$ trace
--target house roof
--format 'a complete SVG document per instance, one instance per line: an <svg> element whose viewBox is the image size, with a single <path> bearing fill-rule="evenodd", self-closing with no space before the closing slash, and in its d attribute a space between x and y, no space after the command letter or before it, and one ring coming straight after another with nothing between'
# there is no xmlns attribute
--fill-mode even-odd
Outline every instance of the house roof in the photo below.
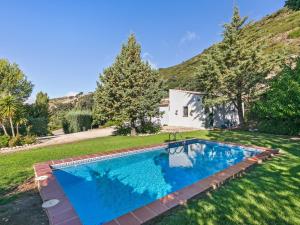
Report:
<svg viewBox="0 0 300 225"><path fill-rule="evenodd" d="M207 93L202 92L190 91L178 89L169 89L171 90L183 92L193 94L204 95Z"/></svg>
<svg viewBox="0 0 300 225"><path fill-rule="evenodd" d="M162 99L160 103L160 107L169 106L169 98L166 98Z"/></svg>

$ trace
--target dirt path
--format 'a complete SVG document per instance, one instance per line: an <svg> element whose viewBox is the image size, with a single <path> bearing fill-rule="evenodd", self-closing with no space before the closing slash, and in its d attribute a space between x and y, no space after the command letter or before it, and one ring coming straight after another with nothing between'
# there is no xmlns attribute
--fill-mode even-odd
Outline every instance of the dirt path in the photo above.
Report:
<svg viewBox="0 0 300 225"><path fill-rule="evenodd" d="M16 191L22 195L16 199L9 203L4 205L0 205L0 224L7 225L47 225L49 224L47 216L45 212L41 207L42 201L40 197L37 188L32 178L31 180L21 185L21 187Z"/></svg>
<svg viewBox="0 0 300 225"><path fill-rule="evenodd" d="M44 147L53 145L69 143L77 141L101 137L109 136L113 134L114 128L108 127L110 128L105 128L89 130L84 132L81 132L69 134L58 134L48 139L42 140L42 143L37 144L35 145L17 148L18 149L13 149L1 150L0 153L10 153L20 151L28 150L30 149Z"/></svg>

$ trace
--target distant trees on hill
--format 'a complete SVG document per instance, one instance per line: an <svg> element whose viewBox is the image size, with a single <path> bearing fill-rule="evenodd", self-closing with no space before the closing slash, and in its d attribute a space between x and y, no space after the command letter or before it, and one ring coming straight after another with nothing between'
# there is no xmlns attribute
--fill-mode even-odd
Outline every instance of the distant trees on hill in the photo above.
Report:
<svg viewBox="0 0 300 225"><path fill-rule="evenodd" d="M291 9L296 10L300 10L300 0L288 0L284 3L286 4L284 5Z"/></svg>
<svg viewBox="0 0 300 225"><path fill-rule="evenodd" d="M74 110L79 111L92 111L92 109L94 105L93 93L82 94L84 93L82 92L81 92L75 96L69 97L64 97L52 99L50 101L50 113L49 126L50 130L54 130L62 128L63 125L65 125L66 117L69 112Z"/></svg>

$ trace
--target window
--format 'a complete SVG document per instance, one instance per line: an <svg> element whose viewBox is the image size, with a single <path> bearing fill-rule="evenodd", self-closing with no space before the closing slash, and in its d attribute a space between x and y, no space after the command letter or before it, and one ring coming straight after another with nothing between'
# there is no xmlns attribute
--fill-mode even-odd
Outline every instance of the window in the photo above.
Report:
<svg viewBox="0 0 300 225"><path fill-rule="evenodd" d="M183 117L188 117L188 106L184 106L183 109Z"/></svg>

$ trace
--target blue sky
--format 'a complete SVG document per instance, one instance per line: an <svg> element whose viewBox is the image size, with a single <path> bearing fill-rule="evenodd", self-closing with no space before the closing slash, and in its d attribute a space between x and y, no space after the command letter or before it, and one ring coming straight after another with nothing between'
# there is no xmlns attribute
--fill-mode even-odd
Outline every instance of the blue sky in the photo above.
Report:
<svg viewBox="0 0 300 225"><path fill-rule="evenodd" d="M113 62L120 49L121 45L127 38L130 33L134 32L142 46L142 52L144 59L149 61L154 66L159 68L175 65L199 53L212 44L221 40L222 24L230 21L234 0L228 0L139 0L28 0L24 1L6 0L0 0L0 25L1 29L0 40L0 58L5 58L18 64L35 86L33 94L41 90L46 92L52 97L61 96L81 91L86 92L95 90L96 82L100 73ZM266 15L276 11L284 5L284 0L236 0L242 15L248 15L250 20L257 20Z"/></svg>

